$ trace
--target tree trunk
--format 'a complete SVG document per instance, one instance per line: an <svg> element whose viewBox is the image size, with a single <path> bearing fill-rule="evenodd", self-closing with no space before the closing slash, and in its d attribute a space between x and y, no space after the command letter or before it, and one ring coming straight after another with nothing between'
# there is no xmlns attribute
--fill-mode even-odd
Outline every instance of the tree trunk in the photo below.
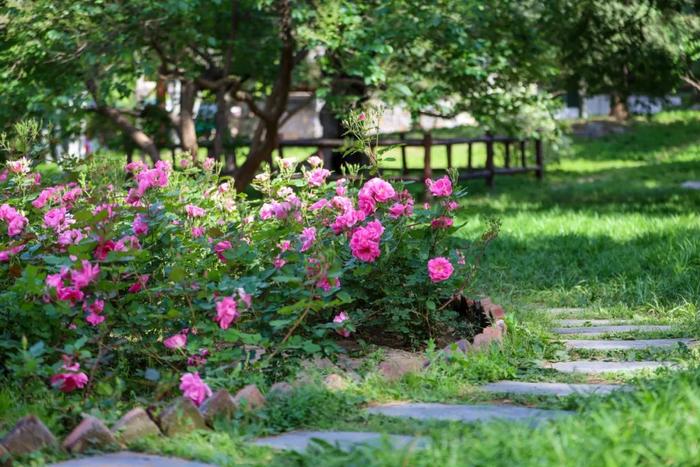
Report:
<svg viewBox="0 0 700 467"><path fill-rule="evenodd" d="M229 138L230 132L228 115L230 111L229 102L227 98L227 90L222 85L216 92L216 104L217 108L215 116L215 125L216 129L213 144L213 157L219 161L224 154L225 145Z"/></svg>
<svg viewBox="0 0 700 467"><path fill-rule="evenodd" d="M325 139L337 139L342 138L342 126L340 121L332 110L330 103L326 101L323 106L320 112L319 118L322 129L322 137ZM331 148L324 148L322 151L323 154L324 166L337 172L336 163L340 157L341 159L343 154L336 154L338 151Z"/></svg>
<svg viewBox="0 0 700 467"><path fill-rule="evenodd" d="M615 91L612 95L612 104L610 112L610 116L614 117L618 121L626 121L629 117L629 113L627 105L627 96L622 95Z"/></svg>
<svg viewBox="0 0 700 467"><path fill-rule="evenodd" d="M133 143L147 154L154 163L160 160L159 151L153 140L129 121L125 116L116 109L105 106L97 106L96 111L113 121L133 142Z"/></svg>
<svg viewBox="0 0 700 467"><path fill-rule="evenodd" d="M194 120L194 108L197 92L196 86L192 80L184 80L181 82L180 101L179 130L182 149L191 155L193 162L197 160L198 148L196 130Z"/></svg>
<svg viewBox="0 0 700 467"><path fill-rule="evenodd" d="M281 117L286 109L290 90L294 65L294 43L292 33L291 5L289 0L280 0L280 30L282 41L282 48L280 52L280 59L277 78L272 90L266 100L263 112L259 110L255 113L260 119L259 130L264 126L264 132L256 130L256 137L252 143L250 152L244 163L236 173L234 185L236 190L241 192L250 184L262 162L271 159L272 153L276 147ZM250 104L254 105L254 101L250 100Z"/></svg>

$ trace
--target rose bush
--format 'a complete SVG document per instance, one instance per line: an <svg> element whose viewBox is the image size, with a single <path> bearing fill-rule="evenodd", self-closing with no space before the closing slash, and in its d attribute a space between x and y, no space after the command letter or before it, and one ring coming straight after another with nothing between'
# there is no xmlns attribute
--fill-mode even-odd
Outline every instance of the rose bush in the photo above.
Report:
<svg viewBox="0 0 700 467"><path fill-rule="evenodd" d="M448 175L426 184L433 196L431 203L417 204L403 183L393 184L376 176L366 180L356 173L331 182L319 158L311 158L299 172L295 161L281 160L277 172L260 174L253 185L259 196L234 193L230 180L218 176L213 160L179 171L162 161L151 167L136 161L123 167L108 158L92 159L54 174L54 183L46 183L26 158L9 162L0 175L0 218L4 227L0 235L0 357L6 377L41 378L63 391L88 390L95 384L111 382L149 390L180 385L199 400L209 392L199 375L211 382L223 381L252 364L269 367L279 357L337 350L336 340L358 335L366 339L391 336L407 343L422 341L452 317L438 305L462 287L470 270L461 248L464 241L451 236L456 199L463 194Z"/></svg>

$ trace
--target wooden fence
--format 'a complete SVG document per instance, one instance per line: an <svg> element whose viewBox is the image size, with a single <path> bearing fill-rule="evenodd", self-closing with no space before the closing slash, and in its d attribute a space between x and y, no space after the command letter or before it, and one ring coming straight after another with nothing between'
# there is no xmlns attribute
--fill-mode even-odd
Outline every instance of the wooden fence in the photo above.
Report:
<svg viewBox="0 0 700 467"><path fill-rule="evenodd" d="M421 181L432 177L433 169L432 164L433 148L445 146L448 168L454 167L459 170L460 179L474 179L483 178L488 186L492 186L497 175L510 175L533 172L539 180L543 177L544 167L542 141L538 139L522 139L500 136L487 136L472 138L433 138L430 133L425 133L422 138L411 139L401 135L396 139L380 139L377 146L398 146L401 156L400 174L389 178L411 179ZM337 150L345 144L341 139L320 139L279 140L278 145L278 155L284 158L284 149L298 147L317 147L315 154L321 156L324 149ZM408 166L408 147L423 148L423 166L421 175L412 174ZM453 163L455 145L466 145L467 167L455 167ZM479 167L474 164L474 147L479 144L484 144L486 156L484 166ZM497 167L495 147L502 145L503 165Z"/></svg>

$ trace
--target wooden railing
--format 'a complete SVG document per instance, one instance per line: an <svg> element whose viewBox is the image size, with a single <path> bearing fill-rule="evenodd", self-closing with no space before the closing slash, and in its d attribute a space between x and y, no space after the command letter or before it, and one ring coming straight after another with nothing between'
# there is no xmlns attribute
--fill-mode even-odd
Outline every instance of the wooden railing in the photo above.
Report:
<svg viewBox="0 0 700 467"><path fill-rule="evenodd" d="M540 139L522 139L500 136L487 136L472 138L433 138L430 133L425 133L422 138L406 138L404 134L395 139L380 139L377 146L398 146L401 156L400 175L388 178L412 179L421 181L432 177L433 169L432 162L433 148L444 146L446 151L448 169L453 167L454 145L466 145L467 157L466 167L456 167L459 171L460 179L485 179L488 186L492 186L497 175L511 175L530 172L534 172L537 178L542 179L544 172L544 165L542 143ZM344 146L344 141L340 139L317 139L279 140L278 145L278 155L284 158L284 149L296 147L317 147L315 154L321 156L324 149L338 149ZM423 166L421 175L412 174L408 166L408 147L423 147ZM474 146L478 144L484 144L486 154L484 167L477 167L474 163ZM496 145L503 146L503 163L501 168L496 165Z"/></svg>

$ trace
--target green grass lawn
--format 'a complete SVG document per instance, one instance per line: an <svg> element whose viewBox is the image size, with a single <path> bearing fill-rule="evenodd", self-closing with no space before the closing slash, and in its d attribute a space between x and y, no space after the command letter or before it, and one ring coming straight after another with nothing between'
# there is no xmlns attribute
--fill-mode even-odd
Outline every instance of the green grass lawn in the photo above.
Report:
<svg viewBox="0 0 700 467"><path fill-rule="evenodd" d="M503 224L501 233L489 251L476 289L518 310L534 306L586 306L597 310L598 315L687 317L694 316L700 301L700 221L700 192L680 188L682 181L700 179L700 113L679 113L660 114L650 122L637 122L629 133L592 141L574 141L570 155L547 167L546 180L539 182L528 176L498 177L495 188L489 190L477 181L468 184L471 191L459 216L469 221L463 235L472 236L482 229L487 217L499 217Z"/></svg>

